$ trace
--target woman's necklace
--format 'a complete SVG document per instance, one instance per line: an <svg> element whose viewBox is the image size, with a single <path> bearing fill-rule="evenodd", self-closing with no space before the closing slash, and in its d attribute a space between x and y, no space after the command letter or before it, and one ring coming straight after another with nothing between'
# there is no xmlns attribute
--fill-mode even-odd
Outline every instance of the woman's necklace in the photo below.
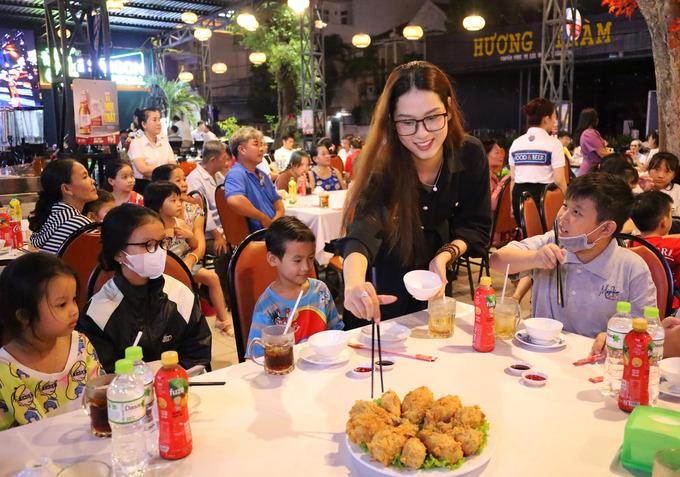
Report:
<svg viewBox="0 0 680 477"><path fill-rule="evenodd" d="M431 187L433 192L435 192L439 189L437 189L437 184L442 170L443 162L443 158L440 163L437 175L433 184L429 184L421 180L419 181L424 185L430 187Z"/></svg>

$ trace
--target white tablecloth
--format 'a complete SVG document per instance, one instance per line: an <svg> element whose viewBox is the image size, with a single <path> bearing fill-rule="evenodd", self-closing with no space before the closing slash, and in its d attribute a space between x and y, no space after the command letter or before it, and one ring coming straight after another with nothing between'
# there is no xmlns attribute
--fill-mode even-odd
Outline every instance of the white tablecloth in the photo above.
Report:
<svg viewBox="0 0 680 477"><path fill-rule="evenodd" d="M284 200L286 211L286 215L295 216L308 226L314 232L316 239L316 244L315 257L320 264L326 264L327 262L324 251L325 243L329 241L340 237L342 216L342 210L347 190L329 192L329 208L321 208L317 205L312 205L315 200L318 205L318 196L314 195L298 196L296 204L289 204L287 199Z"/></svg>
<svg viewBox="0 0 680 477"><path fill-rule="evenodd" d="M478 353L471 348L472 306L459 304L454 337L442 340L428 338L426 329L427 313L423 312L396 319L414 330L403 349L410 353L421 353L439 356L433 363L397 357L395 369L384 374L386 389L394 389L402 398L408 391L426 384L437 398L449 394L458 394L465 405L478 404L486 414L497 443L493 456L486 465L467 475L513 477L636 475L621 467L618 455L628 414L618 409L616 401L602 396L588 378L602 374L602 365L573 366L572 362L587 356L592 340L568 334L566 347L548 352L537 352L514 341L499 341L492 353ZM311 365L298 359L293 374L282 377L266 376L261 367L249 362L216 371L193 379L226 381L227 385L191 388L203 401L191 419L194 442L194 452L182 461L161 461L149 475L176 476L373 476L380 475L356 463L345 446L345 427L349 410L356 399L370 399L370 379L349 378L349 371L360 362L370 361L370 351L353 351L349 363L328 367ZM0 433L0 475L14 475L28 459L46 456L63 465L86 459L110 460L110 439L99 439L89 435L88 418L82 412L73 412ZM518 359L525 360L549 375L549 383L544 388L530 388L520 383L520 378L506 374L506 367ZM680 400L662 400L660 406L680 410Z"/></svg>

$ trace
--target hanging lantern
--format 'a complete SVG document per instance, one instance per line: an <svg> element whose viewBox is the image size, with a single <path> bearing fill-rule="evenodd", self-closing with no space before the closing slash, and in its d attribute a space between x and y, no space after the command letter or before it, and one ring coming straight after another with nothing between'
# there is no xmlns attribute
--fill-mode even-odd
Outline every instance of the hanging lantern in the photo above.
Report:
<svg viewBox="0 0 680 477"><path fill-rule="evenodd" d="M197 14L196 14L192 12L188 11L181 14L181 21L184 23L188 24L192 24L196 23L198 19Z"/></svg>
<svg viewBox="0 0 680 477"><path fill-rule="evenodd" d="M370 36L366 34L361 33L359 34L355 34L352 38L352 43L355 47L360 48L365 48L370 45L371 41L371 40Z"/></svg>
<svg viewBox="0 0 680 477"><path fill-rule="evenodd" d="M214 73L218 74L222 74L226 72L228 68L226 64L221 62L220 62L213 64L211 68Z"/></svg>
<svg viewBox="0 0 680 477"><path fill-rule="evenodd" d="M253 31L257 29L259 25L258 21L252 14L248 13L241 13L237 18L237 24L243 28L249 31Z"/></svg>
<svg viewBox="0 0 680 477"><path fill-rule="evenodd" d="M464 18L463 23L464 28L469 31L478 31L484 28L485 24L484 18L478 15L474 14L468 16Z"/></svg>
<svg viewBox="0 0 680 477"><path fill-rule="evenodd" d="M249 61L256 65L258 65L262 64L267 61L266 60L266 54L262 52L254 52L249 55Z"/></svg>
<svg viewBox="0 0 680 477"><path fill-rule="evenodd" d="M185 82L191 82L194 78L193 74L190 72L186 71L182 71L178 76L178 80Z"/></svg>
<svg viewBox="0 0 680 477"><path fill-rule="evenodd" d="M299 14L309 7L309 0L288 0L287 4L295 13Z"/></svg>
<svg viewBox="0 0 680 477"><path fill-rule="evenodd" d="M412 25L408 25L403 30L403 35L406 39L411 40L416 40L420 39L423 35L423 30L420 26Z"/></svg>
<svg viewBox="0 0 680 477"><path fill-rule="evenodd" d="M119 0L107 0L106 5L107 10L110 11L118 11L122 10L123 6L123 2Z"/></svg>
<svg viewBox="0 0 680 477"><path fill-rule="evenodd" d="M319 19L318 19L314 21L315 27L315 28L320 29L322 29L326 27L328 25Z"/></svg>
<svg viewBox="0 0 680 477"><path fill-rule="evenodd" d="M196 28L194 32L194 36L197 40L201 41L205 41L209 39L212 35L212 30L211 30L207 28Z"/></svg>
<svg viewBox="0 0 680 477"><path fill-rule="evenodd" d="M69 29L65 29L65 37L70 39L71 33ZM57 36L61 38L62 34L61 33L62 31L60 27L57 31Z"/></svg>

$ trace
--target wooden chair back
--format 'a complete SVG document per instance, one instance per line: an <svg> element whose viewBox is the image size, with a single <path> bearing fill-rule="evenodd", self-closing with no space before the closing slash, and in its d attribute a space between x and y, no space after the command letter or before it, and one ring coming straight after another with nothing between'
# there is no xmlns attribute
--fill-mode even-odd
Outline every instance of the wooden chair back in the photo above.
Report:
<svg viewBox="0 0 680 477"><path fill-rule="evenodd" d="M229 205L225 196L223 183L216 188L215 197L215 201L222 226L228 243L234 248L240 244L250 233L246 217L235 212Z"/></svg>
<svg viewBox="0 0 680 477"><path fill-rule="evenodd" d="M229 295L236 341L237 351L239 362L244 362L248 337L252 321L252 317L255 306L259 298L266 289L276 278L276 269L270 266L267 260L267 252L264 240L266 229L261 229L249 235L235 250L229 265ZM317 274L314 268L310 272L310 278L316 278Z"/></svg>
<svg viewBox="0 0 680 477"><path fill-rule="evenodd" d="M530 194L527 191L523 192L520 204L521 226L524 238L526 238L545 233L538 208L534 200Z"/></svg>
<svg viewBox="0 0 680 477"><path fill-rule="evenodd" d="M97 232L102 222L96 222L82 227L71 235L64 243L56 255L75 270L78 276L79 286L79 296L78 303L80 310L84 307L87 301L87 284L90 276L98 263L98 256L101 250L101 235Z"/></svg>
<svg viewBox="0 0 680 477"><path fill-rule="evenodd" d="M556 184L552 183L547 185L542 193L540 201L540 209L542 225L545 231L551 231L558 213L562 207L564 202L564 194Z"/></svg>

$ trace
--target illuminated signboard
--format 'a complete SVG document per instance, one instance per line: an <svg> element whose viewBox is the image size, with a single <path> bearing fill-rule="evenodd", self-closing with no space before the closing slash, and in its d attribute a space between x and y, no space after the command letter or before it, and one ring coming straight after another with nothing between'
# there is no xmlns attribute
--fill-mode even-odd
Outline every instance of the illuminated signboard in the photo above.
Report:
<svg viewBox="0 0 680 477"><path fill-rule="evenodd" d="M137 86L143 86L145 82L145 68L143 52L133 52L110 56L111 76L111 80L118 85ZM74 78L78 78L87 72L91 71L91 61L81 56L79 51L71 49L67 58L69 75ZM41 62L43 66L44 78L47 83L52 83L52 73L49 51L45 48L40 55ZM106 64L103 58L99 60L100 69L105 72L107 71ZM62 70L59 58L57 56L56 63L56 70L58 73Z"/></svg>

